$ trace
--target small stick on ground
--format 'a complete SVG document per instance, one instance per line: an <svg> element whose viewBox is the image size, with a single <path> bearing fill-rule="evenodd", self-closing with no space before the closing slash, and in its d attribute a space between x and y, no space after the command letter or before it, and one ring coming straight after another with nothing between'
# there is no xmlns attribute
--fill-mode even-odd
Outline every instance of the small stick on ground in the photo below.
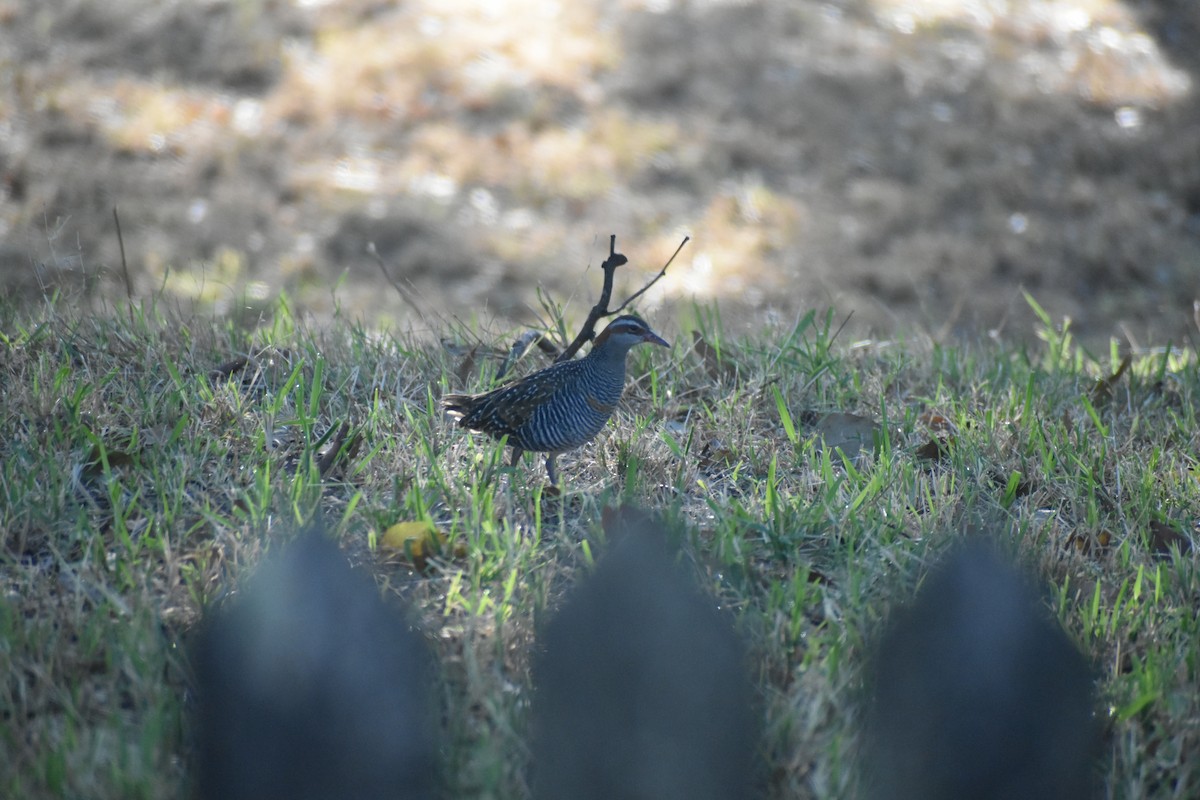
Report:
<svg viewBox="0 0 1200 800"><path fill-rule="evenodd" d="M338 465L348 465L356 455L361 444L361 434L357 431L353 432L348 422L343 421L332 439L318 455L317 468L320 476L323 480L328 478L334 467Z"/></svg>
<svg viewBox="0 0 1200 800"><path fill-rule="evenodd" d="M689 241L690 237L685 237L675 252L656 276L639 290L624 301L614 311L607 308L611 297L615 270L629 260L623 255L615 251L615 233L610 238L610 255L601 266L603 273L603 282L600 298L590 311L587 318L578 335L555 360L556 363L570 360L585 343L594 339L596 323L602 318L616 315L635 299L644 293L665 275L667 269L683 246Z"/></svg>

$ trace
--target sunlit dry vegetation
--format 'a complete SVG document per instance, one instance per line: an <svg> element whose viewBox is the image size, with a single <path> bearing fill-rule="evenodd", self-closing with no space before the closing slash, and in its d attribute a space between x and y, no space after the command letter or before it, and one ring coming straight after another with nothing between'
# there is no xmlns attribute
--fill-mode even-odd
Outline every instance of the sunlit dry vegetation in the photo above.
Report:
<svg viewBox="0 0 1200 800"><path fill-rule="evenodd" d="M648 301L722 298L730 316L829 303L856 308L856 322L886 328L899 320L932 330L998 326L1016 313L1025 330L1032 321L1015 288L1032 286L1056 316L1071 316L1093 345L1111 334L1106 321L1119 316L1139 335L1164 336L1158 304L1180 311L1184 278L1198 258L1187 231L1191 78L1175 45L1189 30L1141 5L1113 0L904 0L841 0L829 3L482 3L252 2L166 5L132 0L104 7L65 0L16 8L2 58L21 66L20 79L3 83L0 104L23 123L14 130L3 223L43 285L73 288L85 272L92 292L122 294L111 208L121 208L130 235L127 260L142 292L167 291L207 308L229 309L250 285L324 315L333 312L329 286L349 274L341 304L384 323L398 316L367 283L378 275L370 243L396 274L430 290L427 301L451 312L463 300L505 320L525 321L534 285L569 291L562 266L585 264L592 244L611 230L629 231L649 248L632 256L639 266L655 263L686 232L696 244ZM461 267L490 277L443 293L444 264L402 244L416 240L458 242ZM214 298L213 281L163 281L170 271L219 272L226 296ZM52 56L21 48L49 32ZM219 263L233 250L241 267L232 279ZM1097 292L1082 298L1074 276Z"/></svg>

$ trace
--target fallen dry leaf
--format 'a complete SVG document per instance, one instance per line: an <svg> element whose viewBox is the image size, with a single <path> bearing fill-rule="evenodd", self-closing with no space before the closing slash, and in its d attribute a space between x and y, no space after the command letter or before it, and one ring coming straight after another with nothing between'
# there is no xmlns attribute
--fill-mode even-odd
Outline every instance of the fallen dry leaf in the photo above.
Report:
<svg viewBox="0 0 1200 800"><path fill-rule="evenodd" d="M93 445L83 466L82 477L86 479L98 478L104 474L104 459L107 459L109 470L133 466L135 462L135 456L122 450L106 450L103 454L99 445Z"/></svg>
<svg viewBox="0 0 1200 800"><path fill-rule="evenodd" d="M1032 479L1025 477L1024 473L1017 470L1018 477L1012 493L1012 498L1017 499L1031 494L1037 487ZM1007 475L998 468L993 468L987 472L987 480L992 486L1007 491L1012 474Z"/></svg>
<svg viewBox="0 0 1200 800"><path fill-rule="evenodd" d="M880 425L872 419L857 414L841 412L834 412L825 415L818 420L815 431L821 438L824 447L832 449L840 448L847 457L854 458L859 454L863 447L874 448L877 438L882 432Z"/></svg>
<svg viewBox="0 0 1200 800"><path fill-rule="evenodd" d="M269 386L278 386L289 377L294 365L292 353L287 349L268 346L254 354L237 356L209 371L208 376L213 381L226 380L240 374L241 383L244 389L259 389Z"/></svg>
<svg viewBox="0 0 1200 800"><path fill-rule="evenodd" d="M471 373L475 368L478 349L478 345L470 348L461 361L455 372L455 375L459 386L465 386Z"/></svg>
<svg viewBox="0 0 1200 800"><path fill-rule="evenodd" d="M1189 538L1170 525L1157 521L1151 521L1149 529L1149 543L1153 552L1162 555L1169 555L1173 547L1178 549L1180 554L1189 552L1193 545Z"/></svg>
<svg viewBox="0 0 1200 800"><path fill-rule="evenodd" d="M954 442L954 437L950 436L943 438L934 436L915 450L914 456L919 459L931 461L940 461L948 455Z"/></svg>
<svg viewBox="0 0 1200 800"><path fill-rule="evenodd" d="M409 521L394 524L387 528L378 541L380 548L402 552L418 571L423 572L427 569L429 558L441 553L446 541L446 536L430 521ZM466 555L466 547L460 543L454 546L453 555L461 557Z"/></svg>
<svg viewBox="0 0 1200 800"><path fill-rule="evenodd" d="M244 370L250 359L246 356L239 356L223 363L209 372L209 377L215 380L224 379L231 376L235 373Z"/></svg>
<svg viewBox="0 0 1200 800"><path fill-rule="evenodd" d="M440 546L441 537L435 526L431 522L423 521L410 521L397 523L390 526L379 540L380 545L391 549L404 550L408 553L418 553L425 552L432 546Z"/></svg>
<svg viewBox="0 0 1200 800"><path fill-rule="evenodd" d="M835 586L834 582L823 572L811 566L807 570L807 574L806 581L810 583L826 586Z"/></svg>
<svg viewBox="0 0 1200 800"><path fill-rule="evenodd" d="M1072 533L1067 540L1067 547L1073 547L1080 555L1088 555L1095 551L1099 554L1106 552L1111 544L1113 537L1112 533L1106 529L1103 529L1093 535L1089 533Z"/></svg>
<svg viewBox="0 0 1200 800"><path fill-rule="evenodd" d="M953 434L955 431L955 427L949 419L938 412L927 411L920 414L917 421L933 434Z"/></svg>
<svg viewBox="0 0 1200 800"><path fill-rule="evenodd" d="M698 456L698 466L704 470L727 468L736 461L736 454L718 438L713 438L706 441Z"/></svg>

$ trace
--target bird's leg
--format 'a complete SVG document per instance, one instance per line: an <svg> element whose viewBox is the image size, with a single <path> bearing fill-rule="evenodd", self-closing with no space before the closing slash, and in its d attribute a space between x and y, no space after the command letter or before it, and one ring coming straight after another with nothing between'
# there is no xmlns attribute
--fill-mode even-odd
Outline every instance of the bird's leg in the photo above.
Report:
<svg viewBox="0 0 1200 800"><path fill-rule="evenodd" d="M546 458L545 463L550 484L554 487L558 485L555 460L556 460L557 454L549 454Z"/></svg>
<svg viewBox="0 0 1200 800"><path fill-rule="evenodd" d="M510 467L516 467L519 463L520 459L524 452L521 448L513 447L510 460Z"/></svg>

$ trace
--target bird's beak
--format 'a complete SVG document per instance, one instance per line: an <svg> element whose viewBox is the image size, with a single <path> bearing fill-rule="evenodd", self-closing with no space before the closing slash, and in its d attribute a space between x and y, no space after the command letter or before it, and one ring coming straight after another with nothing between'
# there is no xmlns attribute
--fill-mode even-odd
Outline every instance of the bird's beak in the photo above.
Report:
<svg viewBox="0 0 1200 800"><path fill-rule="evenodd" d="M665 340L652 332L648 332L643 337L642 341L670 348L670 344Z"/></svg>

